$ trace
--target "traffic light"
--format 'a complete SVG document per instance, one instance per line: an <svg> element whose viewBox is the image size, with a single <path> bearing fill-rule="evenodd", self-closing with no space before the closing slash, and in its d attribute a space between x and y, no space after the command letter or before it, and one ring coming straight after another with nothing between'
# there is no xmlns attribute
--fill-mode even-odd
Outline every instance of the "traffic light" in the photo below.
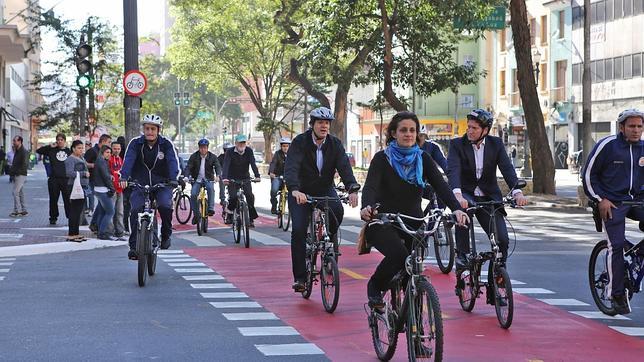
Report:
<svg viewBox="0 0 644 362"><path fill-rule="evenodd" d="M180 97L182 95L178 92L175 92L174 95L174 103L176 106L180 106L181 105L181 101Z"/></svg>
<svg viewBox="0 0 644 362"><path fill-rule="evenodd" d="M76 66L79 74L76 81L77 85L81 88L91 88L94 84L94 80L92 76L92 69L93 65L88 59L92 52L92 47L84 42L76 48L76 57L75 55Z"/></svg>
<svg viewBox="0 0 644 362"><path fill-rule="evenodd" d="M190 105L191 100L190 99L190 93L188 92L184 92L183 95L183 104L186 106Z"/></svg>

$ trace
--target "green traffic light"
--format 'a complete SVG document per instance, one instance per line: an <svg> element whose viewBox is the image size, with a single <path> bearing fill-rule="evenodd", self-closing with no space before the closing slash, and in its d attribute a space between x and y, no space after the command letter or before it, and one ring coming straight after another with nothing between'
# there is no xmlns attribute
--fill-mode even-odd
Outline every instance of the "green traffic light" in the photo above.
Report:
<svg viewBox="0 0 644 362"><path fill-rule="evenodd" d="M80 75L77 77L76 84L81 88L88 88L93 86L94 82L92 78L91 78L87 75Z"/></svg>

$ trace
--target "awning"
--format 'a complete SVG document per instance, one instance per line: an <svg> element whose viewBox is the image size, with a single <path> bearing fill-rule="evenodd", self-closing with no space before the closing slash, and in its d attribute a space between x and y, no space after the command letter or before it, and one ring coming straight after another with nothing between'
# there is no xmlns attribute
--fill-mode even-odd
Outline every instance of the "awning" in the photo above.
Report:
<svg viewBox="0 0 644 362"><path fill-rule="evenodd" d="M8 64L19 63L25 58L26 52L29 48L29 37L25 35L20 34L16 25L0 25L0 54Z"/></svg>

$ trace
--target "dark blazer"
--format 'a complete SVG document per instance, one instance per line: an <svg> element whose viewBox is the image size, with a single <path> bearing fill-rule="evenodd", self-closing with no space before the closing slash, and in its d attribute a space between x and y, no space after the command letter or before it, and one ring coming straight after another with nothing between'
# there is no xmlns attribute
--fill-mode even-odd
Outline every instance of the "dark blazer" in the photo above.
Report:
<svg viewBox="0 0 644 362"><path fill-rule="evenodd" d="M9 174L13 176L27 176L28 167L29 159L29 153L22 144L19 149L15 150L13 161L10 169Z"/></svg>
<svg viewBox="0 0 644 362"><path fill-rule="evenodd" d="M220 176L222 171L221 166L217 157L211 152L209 150L205 160L205 176L208 181L214 181L215 175ZM201 156L198 150L190 156L187 167L187 175L193 178L191 179L197 180L201 163Z"/></svg>
<svg viewBox="0 0 644 362"><path fill-rule="evenodd" d="M510 188L514 187L518 179L504 146L501 138L487 135L485 139L483 170L480 180L476 178L476 166L473 147L465 134L463 137L453 139L450 144L447 160L448 164L447 174L449 186L452 190L460 188L463 195L473 196L475 188L478 186L485 195L495 200L500 201L503 196L497 182L496 171L498 166L503 176L503 177Z"/></svg>
<svg viewBox="0 0 644 362"><path fill-rule="evenodd" d="M281 149L275 152L269 167L269 173L273 173L278 177L283 175L284 173L284 168L287 156Z"/></svg>

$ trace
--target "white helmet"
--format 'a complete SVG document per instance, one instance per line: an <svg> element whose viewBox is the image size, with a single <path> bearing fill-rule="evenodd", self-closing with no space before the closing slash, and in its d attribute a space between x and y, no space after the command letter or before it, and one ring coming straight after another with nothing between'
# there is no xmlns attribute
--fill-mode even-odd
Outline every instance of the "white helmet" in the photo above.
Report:
<svg viewBox="0 0 644 362"><path fill-rule="evenodd" d="M291 139L287 137L281 137L279 143L280 145L285 144L291 144Z"/></svg>
<svg viewBox="0 0 644 362"><path fill-rule="evenodd" d="M618 123L620 124L624 122L627 119L631 117L638 117L642 119L644 122L644 112L641 111L637 109L626 109L618 115Z"/></svg>
<svg viewBox="0 0 644 362"><path fill-rule="evenodd" d="M158 126L160 129L163 125L163 121L158 115L154 114L145 114L141 123L144 125L147 124L152 124Z"/></svg>
<svg viewBox="0 0 644 362"><path fill-rule="evenodd" d="M420 128L419 132L418 133L419 135L424 134L428 136L428 133L426 125L422 125Z"/></svg>

